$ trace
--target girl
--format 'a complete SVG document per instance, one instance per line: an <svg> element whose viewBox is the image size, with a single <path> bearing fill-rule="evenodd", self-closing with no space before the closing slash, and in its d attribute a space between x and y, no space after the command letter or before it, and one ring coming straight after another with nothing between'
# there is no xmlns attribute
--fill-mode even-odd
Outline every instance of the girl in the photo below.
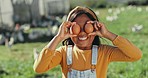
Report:
<svg viewBox="0 0 148 78"><path fill-rule="evenodd" d="M47 46L45 46L39 55L34 64L34 70L38 73L42 73L47 71L51 69L60 64L62 69L62 78L106 78L107 70L108 66L110 62L118 61L122 61L125 62L130 61L130 62L139 60L142 56L140 49L139 49L126 39L109 31L105 26L105 25L99 22L96 15L91 9L84 7L77 6L77 7L72 10L69 14L66 21L61 24L58 34L51 40ZM115 46L104 45L100 43L99 37L102 37L110 40ZM57 46L62 40L63 46L62 46L57 49L56 48Z"/></svg>

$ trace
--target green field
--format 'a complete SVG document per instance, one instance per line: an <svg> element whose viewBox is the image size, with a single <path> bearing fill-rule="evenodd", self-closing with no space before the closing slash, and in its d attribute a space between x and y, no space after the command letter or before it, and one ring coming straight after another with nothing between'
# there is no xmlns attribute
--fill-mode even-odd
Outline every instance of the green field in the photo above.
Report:
<svg viewBox="0 0 148 78"><path fill-rule="evenodd" d="M99 11L98 18L99 16L100 22L106 23L105 24L109 30L117 34L129 39L132 42L138 47L142 50L143 54L143 58L138 61L134 62L116 62L112 63L109 65L108 74L107 78L148 78L148 58L147 60L148 54L148 30L148 21L147 23L148 17L148 10L146 10L146 7L120 7L121 8L112 8L112 11L114 12L110 13L108 13L108 9L95 9L93 10ZM38 74L33 71L33 61L34 63L33 54L33 48L37 48L38 51L42 51L40 50L49 42L34 42L36 43L31 43L15 44L10 50L9 48L4 46L0 46L0 78L61 78L61 75L60 66L58 66L55 68L49 71L44 74ZM106 16L110 15L108 16L114 15L113 13L122 9L118 15L116 16L118 16L117 20L109 21L106 20ZM136 24L141 25L144 27L138 32L132 32L131 28ZM103 39L101 39L102 43L109 44L111 44L111 42L107 40ZM141 8L140 12L136 10L138 9L139 11L139 8Z"/></svg>

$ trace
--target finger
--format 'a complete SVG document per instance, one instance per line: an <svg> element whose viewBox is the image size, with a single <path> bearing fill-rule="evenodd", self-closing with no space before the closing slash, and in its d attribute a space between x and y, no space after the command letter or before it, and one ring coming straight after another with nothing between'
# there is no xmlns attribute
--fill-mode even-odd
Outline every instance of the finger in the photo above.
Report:
<svg viewBox="0 0 148 78"><path fill-rule="evenodd" d="M72 22L70 27L76 25L76 22Z"/></svg>
<svg viewBox="0 0 148 78"><path fill-rule="evenodd" d="M100 30L102 26L101 23L97 22L97 26L98 30Z"/></svg>
<svg viewBox="0 0 148 78"><path fill-rule="evenodd" d="M87 23L95 24L94 23L96 22L94 21L87 21Z"/></svg>
<svg viewBox="0 0 148 78"><path fill-rule="evenodd" d="M59 29L62 30L64 30L65 32L66 26L65 28L66 22L64 22L60 25Z"/></svg>
<svg viewBox="0 0 148 78"><path fill-rule="evenodd" d="M93 33L89 33L88 36L92 36L91 35L95 36L96 34L94 31Z"/></svg>
<svg viewBox="0 0 148 78"><path fill-rule="evenodd" d="M65 26L68 28L70 28L72 23L73 22L67 21Z"/></svg>
<svg viewBox="0 0 148 78"><path fill-rule="evenodd" d="M89 21L86 23L90 23L94 25L95 30L99 30L100 29L98 25L100 25L98 23L100 22L96 21Z"/></svg>
<svg viewBox="0 0 148 78"><path fill-rule="evenodd" d="M95 24L94 22L94 26L96 30L98 30L98 26L97 21Z"/></svg>
<svg viewBox="0 0 148 78"><path fill-rule="evenodd" d="M72 25L75 25L76 23L77 22L72 22Z"/></svg>
<svg viewBox="0 0 148 78"><path fill-rule="evenodd" d="M65 31L67 34L69 31L69 29L67 27Z"/></svg>
<svg viewBox="0 0 148 78"><path fill-rule="evenodd" d="M74 25L76 23L73 23L69 21L68 20L65 24L64 28L66 33L69 33L70 29L70 27Z"/></svg>
<svg viewBox="0 0 148 78"><path fill-rule="evenodd" d="M69 37L76 37L78 35L75 35L69 34Z"/></svg>
<svg viewBox="0 0 148 78"><path fill-rule="evenodd" d="M87 23L95 23L92 21L87 21Z"/></svg>
<svg viewBox="0 0 148 78"><path fill-rule="evenodd" d="M100 23L98 23L100 27L105 27L105 25L104 24L99 22Z"/></svg>
<svg viewBox="0 0 148 78"><path fill-rule="evenodd" d="M70 27L74 26L75 24L76 26L76 22L69 22L68 26L66 28L67 32L70 33Z"/></svg>

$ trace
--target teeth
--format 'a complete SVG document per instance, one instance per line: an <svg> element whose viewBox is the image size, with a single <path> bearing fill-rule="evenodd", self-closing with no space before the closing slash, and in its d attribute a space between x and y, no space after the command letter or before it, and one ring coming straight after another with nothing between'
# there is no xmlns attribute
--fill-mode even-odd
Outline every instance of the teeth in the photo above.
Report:
<svg viewBox="0 0 148 78"><path fill-rule="evenodd" d="M88 38L86 37L79 37L79 40L86 40Z"/></svg>

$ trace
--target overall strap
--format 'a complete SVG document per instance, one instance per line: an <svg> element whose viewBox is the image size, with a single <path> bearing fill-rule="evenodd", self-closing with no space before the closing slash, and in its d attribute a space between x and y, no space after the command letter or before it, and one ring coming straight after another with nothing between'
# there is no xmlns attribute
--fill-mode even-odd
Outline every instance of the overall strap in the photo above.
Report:
<svg viewBox="0 0 148 78"><path fill-rule="evenodd" d="M67 65L71 65L72 63L72 45L68 45L67 50Z"/></svg>
<svg viewBox="0 0 148 78"><path fill-rule="evenodd" d="M97 45L93 45L92 50L92 65L96 65L97 63L98 51L98 46Z"/></svg>
<svg viewBox="0 0 148 78"><path fill-rule="evenodd" d="M91 62L92 66L91 70L89 70L91 69L82 71L71 69L72 59L72 50L73 46L72 45L68 45L67 50L67 59L68 71L69 71L67 75L68 77L69 78L96 78L95 64L96 65L97 64L98 50L98 46L97 45L93 45L92 50L92 64Z"/></svg>
<svg viewBox="0 0 148 78"><path fill-rule="evenodd" d="M98 50L98 46L97 45L93 45L92 50L92 65L96 65L97 64ZM72 45L68 45L67 50L67 64L70 65L72 64Z"/></svg>

